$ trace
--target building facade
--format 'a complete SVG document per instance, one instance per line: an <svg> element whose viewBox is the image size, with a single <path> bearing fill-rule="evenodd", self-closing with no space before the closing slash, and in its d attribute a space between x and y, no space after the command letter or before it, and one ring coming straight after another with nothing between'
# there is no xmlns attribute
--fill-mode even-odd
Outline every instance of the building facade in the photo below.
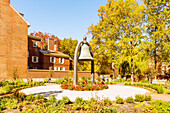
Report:
<svg viewBox="0 0 170 113"><path fill-rule="evenodd" d="M28 40L27 39L27 35L28 27L30 26L28 22L10 5L10 0L0 0L0 78L9 78L12 76L13 70L15 67L18 71L19 75L23 76L22 77L26 76L28 63L27 60L28 52L27 54L28 49L28 45L27 44Z"/></svg>
<svg viewBox="0 0 170 113"><path fill-rule="evenodd" d="M57 45L54 45L54 40L50 39L48 39L48 46L47 50L43 48L43 46L41 42L41 38L39 37L32 36L28 35L28 68L31 69L39 69L50 70L50 67L52 70L59 71L67 71L72 69L71 63L72 61L69 56L63 53L58 51Z"/></svg>

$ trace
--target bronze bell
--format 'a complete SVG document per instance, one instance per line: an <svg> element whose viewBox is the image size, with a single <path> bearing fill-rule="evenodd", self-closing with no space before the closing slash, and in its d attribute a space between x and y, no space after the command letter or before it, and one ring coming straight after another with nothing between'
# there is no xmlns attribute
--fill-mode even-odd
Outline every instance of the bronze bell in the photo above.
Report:
<svg viewBox="0 0 170 113"><path fill-rule="evenodd" d="M91 54L90 51L90 46L86 45L88 44L83 44L80 49L80 53L78 57L78 60L83 61L90 61L94 60L94 59Z"/></svg>

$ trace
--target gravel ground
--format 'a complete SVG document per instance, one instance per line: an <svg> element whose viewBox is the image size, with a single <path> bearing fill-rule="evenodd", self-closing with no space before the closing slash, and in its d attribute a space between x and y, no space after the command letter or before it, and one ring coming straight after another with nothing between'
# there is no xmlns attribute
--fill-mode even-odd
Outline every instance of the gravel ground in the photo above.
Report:
<svg viewBox="0 0 170 113"><path fill-rule="evenodd" d="M55 95L56 99L62 99L63 96L65 96L69 97L70 100L73 101L77 98L75 97L81 97L85 100L89 100L92 97L99 97L99 99L102 99L107 97L112 100L116 100L116 96L119 96L125 99L126 98L132 96L134 98L136 94L142 94L149 93L149 91L145 89L135 87L127 86L112 85L108 85L109 87L109 88L105 90L95 91L80 91L64 90L60 88L60 85L46 85L48 86L43 86L35 87L24 89L19 92L21 92L25 93L27 95L31 94L35 94L39 93L40 95L43 94L47 99L49 95Z"/></svg>

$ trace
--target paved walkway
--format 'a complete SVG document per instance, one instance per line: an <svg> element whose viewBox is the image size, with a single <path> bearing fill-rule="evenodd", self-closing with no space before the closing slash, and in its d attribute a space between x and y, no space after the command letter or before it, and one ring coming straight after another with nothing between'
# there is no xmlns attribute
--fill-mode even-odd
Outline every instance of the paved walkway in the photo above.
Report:
<svg viewBox="0 0 170 113"><path fill-rule="evenodd" d="M170 95L160 94L151 94L152 98L152 100L158 100L169 101L170 103Z"/></svg>
<svg viewBox="0 0 170 113"><path fill-rule="evenodd" d="M108 85L109 87L109 88L105 90L95 91L80 91L64 90L60 88L60 85L46 85L48 86L43 86L35 87L24 89L19 92L22 92L26 94L26 95L40 93L38 94L43 94L44 96L48 98L49 95L56 95L54 96L58 99L62 99L63 96L65 96L69 97L70 100L73 101L78 97L82 97L84 100L88 100L92 97L96 97L96 96L100 98L100 99L108 97L108 98L112 100L116 100L116 96L119 96L125 99L126 98L132 96L134 98L136 94L142 94L149 93L149 91L145 89L135 87L127 86L112 85Z"/></svg>

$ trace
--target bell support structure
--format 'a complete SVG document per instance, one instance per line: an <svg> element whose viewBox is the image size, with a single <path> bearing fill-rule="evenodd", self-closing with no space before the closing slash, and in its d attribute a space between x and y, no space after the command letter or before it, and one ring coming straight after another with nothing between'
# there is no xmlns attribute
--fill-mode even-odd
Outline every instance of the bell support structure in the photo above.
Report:
<svg viewBox="0 0 170 113"><path fill-rule="evenodd" d="M78 79L77 68L77 64L78 56L77 56L79 49L79 48L82 43L82 47L85 43L88 47L89 45L90 53L90 54L92 58L88 57L86 58L88 59L81 59L82 62L83 60L86 61L91 61L91 83L93 86L94 80L94 62L92 49L89 43L86 41L87 37L85 35L83 38L83 42L82 40L79 44L78 43L75 50L74 59L74 85L77 86L78 84ZM82 54L83 51L79 52Z"/></svg>

